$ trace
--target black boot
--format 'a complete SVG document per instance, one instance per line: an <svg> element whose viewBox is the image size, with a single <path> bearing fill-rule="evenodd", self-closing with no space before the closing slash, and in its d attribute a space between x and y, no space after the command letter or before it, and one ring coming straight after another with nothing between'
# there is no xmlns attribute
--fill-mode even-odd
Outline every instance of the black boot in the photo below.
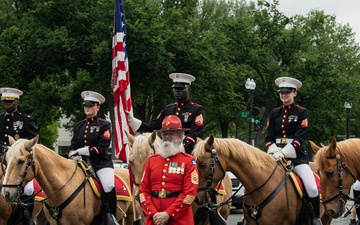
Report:
<svg viewBox="0 0 360 225"><path fill-rule="evenodd" d="M21 202L26 204L23 217L23 224L26 225L35 225L35 223L33 219L32 221L33 208L34 210L35 195L27 196L29 195L22 195L20 198Z"/></svg>
<svg viewBox="0 0 360 225"><path fill-rule="evenodd" d="M317 197L313 198L308 198L310 199L310 203L312 204L314 214L314 218L312 220L312 225L322 225L322 223L320 217L320 200L318 195Z"/></svg>
<svg viewBox="0 0 360 225"><path fill-rule="evenodd" d="M353 189L354 201L355 207L358 220L360 219L360 191L354 190Z"/></svg>
<svg viewBox="0 0 360 225"><path fill-rule="evenodd" d="M107 204L106 211L107 209L106 221L106 225L119 225L117 221L116 220L117 201L116 196L116 191L114 187L110 192L104 192L105 207Z"/></svg>

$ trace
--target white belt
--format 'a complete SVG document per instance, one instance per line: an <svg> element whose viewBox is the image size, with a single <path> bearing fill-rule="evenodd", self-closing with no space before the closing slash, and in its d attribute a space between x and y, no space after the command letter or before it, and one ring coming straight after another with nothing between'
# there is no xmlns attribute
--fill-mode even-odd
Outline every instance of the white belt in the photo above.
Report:
<svg viewBox="0 0 360 225"><path fill-rule="evenodd" d="M292 143L294 139L288 138L276 138L276 144L283 144Z"/></svg>

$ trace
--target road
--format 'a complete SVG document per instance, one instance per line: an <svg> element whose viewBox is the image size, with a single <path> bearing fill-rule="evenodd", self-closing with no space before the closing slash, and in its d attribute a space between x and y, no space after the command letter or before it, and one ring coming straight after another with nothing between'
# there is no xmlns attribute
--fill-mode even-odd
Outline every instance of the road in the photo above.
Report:
<svg viewBox="0 0 360 225"><path fill-rule="evenodd" d="M227 225L236 225L238 224L236 223L241 221L243 217L242 210L232 210L230 216L227 221ZM331 222L331 225L348 225L350 221L351 215L349 215L345 218L335 219Z"/></svg>

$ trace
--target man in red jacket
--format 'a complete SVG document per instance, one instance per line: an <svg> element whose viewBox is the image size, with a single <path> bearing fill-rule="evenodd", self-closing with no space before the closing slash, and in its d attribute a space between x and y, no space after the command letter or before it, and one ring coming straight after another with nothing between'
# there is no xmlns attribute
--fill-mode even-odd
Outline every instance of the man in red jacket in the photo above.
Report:
<svg viewBox="0 0 360 225"><path fill-rule="evenodd" d="M198 173L194 157L186 153L182 142L184 131L189 128L183 128L180 120L176 115L171 115L164 118L160 132L162 137L162 143L158 153L149 158L145 166L143 179L140 184L140 202L146 216L146 225L193 225L194 222L191 204L195 198L198 186Z"/></svg>

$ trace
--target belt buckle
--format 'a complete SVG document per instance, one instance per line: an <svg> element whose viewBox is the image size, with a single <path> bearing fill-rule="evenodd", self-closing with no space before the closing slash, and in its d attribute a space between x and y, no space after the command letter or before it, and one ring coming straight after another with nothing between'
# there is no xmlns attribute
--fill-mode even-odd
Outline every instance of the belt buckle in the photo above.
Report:
<svg viewBox="0 0 360 225"><path fill-rule="evenodd" d="M166 192L163 190L162 190L158 192L158 198L166 198Z"/></svg>
<svg viewBox="0 0 360 225"><path fill-rule="evenodd" d="M287 138L281 138L281 144L287 144Z"/></svg>

